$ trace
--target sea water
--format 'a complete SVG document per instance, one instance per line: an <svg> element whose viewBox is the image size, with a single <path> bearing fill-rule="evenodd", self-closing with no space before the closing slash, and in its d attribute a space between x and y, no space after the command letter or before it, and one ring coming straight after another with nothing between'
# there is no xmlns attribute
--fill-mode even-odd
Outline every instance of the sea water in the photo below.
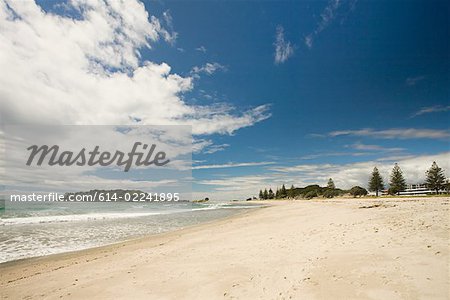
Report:
<svg viewBox="0 0 450 300"><path fill-rule="evenodd" d="M259 206L245 203L234 204L230 202L220 203L163 202L157 203L153 202L137 203L74 203L67 202L56 205L52 203L44 203L34 204L22 203L0 209L0 263L25 258L54 254L90 248L124 241L141 237L147 235L161 233L212 220L229 216Z"/></svg>

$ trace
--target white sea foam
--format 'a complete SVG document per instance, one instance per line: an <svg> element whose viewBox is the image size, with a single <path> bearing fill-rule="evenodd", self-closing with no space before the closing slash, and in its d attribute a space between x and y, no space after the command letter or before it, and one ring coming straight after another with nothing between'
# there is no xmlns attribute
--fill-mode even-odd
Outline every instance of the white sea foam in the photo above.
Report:
<svg viewBox="0 0 450 300"><path fill-rule="evenodd" d="M246 209L260 207L257 205L231 205L228 203L211 203L209 204L202 204L204 207L190 208L181 208L147 212L105 212L87 213L60 215L62 214L54 215L41 215L25 217L0 218L0 226L13 225L33 224L56 223L68 222L85 221L92 221L110 219L115 219L132 218L150 216L154 215L169 214L192 211L212 210L221 209ZM135 206L134 209L145 208L142 206Z"/></svg>
<svg viewBox="0 0 450 300"><path fill-rule="evenodd" d="M67 215L39 216L26 217L16 218L10 218L0 219L0 225L12 225L27 224L50 223L73 222L76 221L90 221L110 219L115 219L128 218L148 216L161 214L164 212L149 212L141 213L135 212L137 213L100 213L78 214Z"/></svg>
<svg viewBox="0 0 450 300"><path fill-rule="evenodd" d="M9 211L0 220L0 263L25 258L79 250L113 243L151 234L160 233L230 215L239 210L258 207L258 205L248 205L212 202L212 203L157 205L138 205L123 207L114 206L109 208L109 211L100 211L109 207L102 206L91 206L82 208L74 206L44 208L44 210L24 211Z"/></svg>

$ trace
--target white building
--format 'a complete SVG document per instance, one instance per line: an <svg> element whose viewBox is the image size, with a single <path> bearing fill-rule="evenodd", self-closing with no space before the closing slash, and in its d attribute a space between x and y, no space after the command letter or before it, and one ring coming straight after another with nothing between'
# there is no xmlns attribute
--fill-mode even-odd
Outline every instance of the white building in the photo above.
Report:
<svg viewBox="0 0 450 300"><path fill-rule="evenodd" d="M408 184L406 189L404 191L400 192L399 191L399 195L412 195L410 196L417 195L426 195L435 193L435 190L432 190L428 188L426 184ZM439 193L443 193L445 192L444 190L440 190Z"/></svg>

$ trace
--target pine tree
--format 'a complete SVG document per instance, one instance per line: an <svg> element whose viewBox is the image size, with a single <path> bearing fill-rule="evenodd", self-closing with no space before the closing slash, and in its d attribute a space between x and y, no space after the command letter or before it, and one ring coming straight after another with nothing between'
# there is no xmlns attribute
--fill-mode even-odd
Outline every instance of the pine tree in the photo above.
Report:
<svg viewBox="0 0 450 300"><path fill-rule="evenodd" d="M333 178L329 178L327 185L327 188L331 189L335 189L336 188L334 183L332 179Z"/></svg>
<svg viewBox="0 0 450 300"><path fill-rule="evenodd" d="M390 178L390 190L389 188L390 193L394 194L398 194L402 191L406 189L406 182L403 176L403 174L400 168L397 163L396 163L393 168Z"/></svg>
<svg viewBox="0 0 450 300"><path fill-rule="evenodd" d="M293 185L291 185L291 187L287 192L287 196L290 198L294 198L295 194L294 196L294 189L295 189Z"/></svg>
<svg viewBox="0 0 450 300"><path fill-rule="evenodd" d="M271 188L270 187L268 194L268 199L273 199L274 198L274 194Z"/></svg>
<svg viewBox="0 0 450 300"><path fill-rule="evenodd" d="M264 197L262 190L260 190L259 193L259 199L263 199Z"/></svg>
<svg viewBox="0 0 450 300"><path fill-rule="evenodd" d="M280 190L277 188L275 195L275 198L278 199L280 198Z"/></svg>
<svg viewBox="0 0 450 300"><path fill-rule="evenodd" d="M428 187L429 188L436 191L436 194L438 194L440 189L444 188L445 184L445 178L444 171L435 163L437 162L433 162L432 166L430 168L426 173L426 183Z"/></svg>
<svg viewBox="0 0 450 300"><path fill-rule="evenodd" d="M374 168L371 177L369 181L369 190L375 192L377 197L378 197L379 190L380 191L384 189L384 183L382 178L377 168L375 166Z"/></svg>
<svg viewBox="0 0 450 300"><path fill-rule="evenodd" d="M266 188L263 193L263 199L268 199L268 193Z"/></svg>
<svg viewBox="0 0 450 300"><path fill-rule="evenodd" d="M287 192L284 184L283 184L280 191L280 198L286 198L287 196Z"/></svg>

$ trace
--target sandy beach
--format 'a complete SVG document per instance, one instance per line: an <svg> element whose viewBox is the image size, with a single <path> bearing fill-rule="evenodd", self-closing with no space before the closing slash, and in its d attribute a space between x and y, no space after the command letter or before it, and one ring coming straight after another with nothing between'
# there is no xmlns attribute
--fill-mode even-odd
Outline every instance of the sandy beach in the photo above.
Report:
<svg viewBox="0 0 450 300"><path fill-rule="evenodd" d="M172 232L105 247L76 252L1 264L1 299L61 299L242 299L449 299L450 199L446 198L343 199L302 201L272 201L270 207L259 209L236 216Z"/></svg>

